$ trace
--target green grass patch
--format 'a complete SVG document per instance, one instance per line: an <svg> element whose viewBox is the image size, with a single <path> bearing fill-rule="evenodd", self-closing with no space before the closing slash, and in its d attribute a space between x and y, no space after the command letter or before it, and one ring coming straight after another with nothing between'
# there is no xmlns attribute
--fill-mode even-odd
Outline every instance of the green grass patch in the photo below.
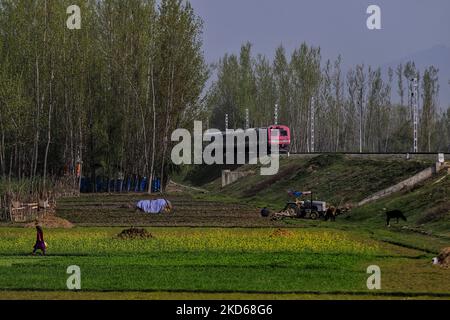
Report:
<svg viewBox="0 0 450 320"><path fill-rule="evenodd" d="M220 228L149 228L154 238L143 240L119 240L114 237L122 230L118 228L78 228L67 230L46 230L45 234L49 247L48 256L29 257L34 238L33 229L11 228L1 228L0 233L0 290L15 291L66 291L67 267L71 265L81 266L82 291L95 292L108 291L123 292L139 291L146 292L225 292L260 293L328 293L371 294L366 285L366 268L371 264L378 264L394 270L402 263L406 266L412 262L426 263L428 257L421 258L419 253L415 255L405 255L362 233L324 228L290 229L282 233L270 228L251 229L239 228L228 229ZM405 291L412 293L426 293L426 287L419 281ZM391 287L387 286L383 292L400 292L404 283L400 281ZM442 283L442 275L438 269L433 281ZM446 292L442 284L434 292Z"/></svg>
<svg viewBox="0 0 450 320"><path fill-rule="evenodd" d="M218 195L203 195L202 198L213 197L218 200L224 200L231 199L240 200L244 199L248 203L259 206L267 206L279 210L285 202L291 200L287 194L287 190L291 189L300 191L305 190L313 190L314 198L329 202L335 205L342 205L346 203L355 203L376 192L401 181L432 165L430 161L407 161L396 159L365 159L351 158L340 155L320 155L312 158L286 157L281 157L279 173L273 176L260 176L258 165L246 165L237 170L253 170L256 174L249 176L223 188L219 179L201 186Z"/></svg>

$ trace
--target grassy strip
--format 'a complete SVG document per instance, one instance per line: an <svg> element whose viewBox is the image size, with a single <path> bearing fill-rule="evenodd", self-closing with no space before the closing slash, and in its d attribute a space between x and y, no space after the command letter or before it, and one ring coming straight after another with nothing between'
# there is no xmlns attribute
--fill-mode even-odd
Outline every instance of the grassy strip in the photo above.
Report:
<svg viewBox="0 0 450 320"><path fill-rule="evenodd" d="M430 299L443 299L447 300L448 296L439 296L426 294L422 295L409 295L369 294L365 293L357 294L351 294L345 293L339 294L335 293L331 294L317 293L290 293L286 294L278 293L250 293L234 292L230 293L179 292L166 292L156 291L152 292L132 291L110 291L106 292L84 291L73 292L67 291L0 291L0 300L40 300L44 299L51 300L273 300L365 300L394 300L415 299L419 300Z"/></svg>
<svg viewBox="0 0 450 320"><path fill-rule="evenodd" d="M445 270L434 268L429 264L428 258L406 253L406 249L389 245L381 248L379 243L362 232L318 229L292 229L280 236L275 236L274 229L166 228L152 228L155 238L148 240L119 241L112 237L121 230L116 228L78 228L70 230L52 230L45 233L50 245L50 257L32 257L28 255L34 234L30 229L11 229L0 229L0 235L3 240L0 244L0 289L9 291L20 290L60 291L65 290L67 277L66 270L69 265L79 265L82 271L82 289L90 291L134 291L209 292L286 293L311 294L324 293L333 295L350 294L371 294L366 287L366 267L372 264L379 265L383 271L383 290L377 293L393 296L395 292L404 293L405 297L425 295L440 297L450 291L444 280L447 275Z"/></svg>

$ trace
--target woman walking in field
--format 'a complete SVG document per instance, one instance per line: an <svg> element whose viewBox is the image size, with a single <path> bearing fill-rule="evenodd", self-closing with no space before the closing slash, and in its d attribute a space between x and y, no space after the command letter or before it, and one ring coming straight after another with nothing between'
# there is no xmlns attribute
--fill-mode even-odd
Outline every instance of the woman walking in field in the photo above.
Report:
<svg viewBox="0 0 450 320"><path fill-rule="evenodd" d="M37 235L36 242L34 246L34 251L33 249L32 255L35 255L37 250L39 249L41 250L43 255L47 254L46 253L46 244L44 240L43 231L42 227L36 221L36 227Z"/></svg>

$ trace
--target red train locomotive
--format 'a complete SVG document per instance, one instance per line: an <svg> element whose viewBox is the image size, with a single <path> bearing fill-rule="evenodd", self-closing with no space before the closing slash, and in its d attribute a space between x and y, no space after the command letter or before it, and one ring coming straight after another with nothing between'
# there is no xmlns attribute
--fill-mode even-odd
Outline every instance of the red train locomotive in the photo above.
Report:
<svg viewBox="0 0 450 320"><path fill-rule="evenodd" d="M270 146L272 142L271 139L271 134L272 130L278 130L278 139L274 142L278 144L278 148L280 153L289 153L290 148L291 136L290 130L288 126L282 125L273 125L268 127L268 143Z"/></svg>
<svg viewBox="0 0 450 320"><path fill-rule="evenodd" d="M225 131L213 133L206 133L205 136L210 142L212 137L215 139L221 139L223 144L224 150L232 148L244 150L243 147L245 148L245 153L249 152L249 143L252 142L259 152L261 146L265 146L266 151L270 153L272 148L273 144L278 144L278 153L289 153L291 140L291 135L289 127L284 125L272 125L266 128L251 128L244 131L242 130L232 130L232 129ZM278 133L273 139L272 136L272 135L276 129Z"/></svg>

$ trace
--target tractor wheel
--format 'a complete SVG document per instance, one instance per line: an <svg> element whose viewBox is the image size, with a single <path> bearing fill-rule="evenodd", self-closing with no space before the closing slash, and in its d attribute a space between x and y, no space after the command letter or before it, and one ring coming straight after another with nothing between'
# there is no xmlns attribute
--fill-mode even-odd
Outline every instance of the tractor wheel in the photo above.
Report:
<svg viewBox="0 0 450 320"><path fill-rule="evenodd" d="M316 220L319 216L318 212L314 211L310 213L310 217L312 220Z"/></svg>

